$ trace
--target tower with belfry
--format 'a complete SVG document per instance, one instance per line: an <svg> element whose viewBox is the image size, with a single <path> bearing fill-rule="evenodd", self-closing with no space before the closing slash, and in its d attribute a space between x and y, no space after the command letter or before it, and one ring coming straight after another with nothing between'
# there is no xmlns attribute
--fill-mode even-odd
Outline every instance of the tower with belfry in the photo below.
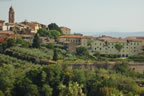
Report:
<svg viewBox="0 0 144 96"><path fill-rule="evenodd" d="M13 24L15 20L15 15L14 17L15 13L13 7L11 6L9 10L9 23Z"/></svg>

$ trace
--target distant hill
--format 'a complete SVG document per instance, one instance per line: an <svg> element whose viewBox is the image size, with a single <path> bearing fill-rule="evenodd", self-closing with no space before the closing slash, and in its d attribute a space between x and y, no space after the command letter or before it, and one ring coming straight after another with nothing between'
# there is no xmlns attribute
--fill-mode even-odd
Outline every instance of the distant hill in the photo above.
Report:
<svg viewBox="0 0 144 96"><path fill-rule="evenodd" d="M105 35L107 36L117 37L121 37L125 38L123 37L134 36L144 36L144 32L80 32L85 35L97 36L95 37Z"/></svg>

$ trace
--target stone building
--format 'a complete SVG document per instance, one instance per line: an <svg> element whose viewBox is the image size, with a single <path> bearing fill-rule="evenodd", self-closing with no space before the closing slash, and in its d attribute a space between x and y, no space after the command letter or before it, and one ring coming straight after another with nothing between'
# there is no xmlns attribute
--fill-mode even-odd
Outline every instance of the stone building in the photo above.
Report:
<svg viewBox="0 0 144 96"><path fill-rule="evenodd" d="M60 28L64 35L68 35L71 34L71 29L66 27L60 27Z"/></svg>
<svg viewBox="0 0 144 96"><path fill-rule="evenodd" d="M83 46L87 47L87 38L84 36L80 36L70 35L68 36L60 36L58 40L58 42L62 44L67 46L69 51L75 51L76 47L79 46Z"/></svg>
<svg viewBox="0 0 144 96"><path fill-rule="evenodd" d="M14 18L15 13L13 7L11 6L9 10L9 23L14 23L15 20L15 16Z"/></svg>
<svg viewBox="0 0 144 96"><path fill-rule="evenodd" d="M102 37L104 38L95 38L92 43L92 50L91 50L93 53L97 51L97 52L101 52L100 53L105 55L106 54L120 55L122 57L126 57L134 55L137 55L142 52L143 49L142 42L141 40L135 40L137 39L133 40L130 40L118 38L106 37L107 38ZM123 48L119 51L117 50L115 46L117 44L123 45Z"/></svg>
<svg viewBox="0 0 144 96"><path fill-rule="evenodd" d="M26 21L19 23L22 24L26 26L29 26L30 30L31 28L31 33L35 33L34 34L38 32L38 31L41 27L41 24L37 22L31 22ZM44 25L43 24L43 26L44 26Z"/></svg>
<svg viewBox="0 0 144 96"><path fill-rule="evenodd" d="M3 30L4 24L5 21L1 20L0 21L0 30Z"/></svg>

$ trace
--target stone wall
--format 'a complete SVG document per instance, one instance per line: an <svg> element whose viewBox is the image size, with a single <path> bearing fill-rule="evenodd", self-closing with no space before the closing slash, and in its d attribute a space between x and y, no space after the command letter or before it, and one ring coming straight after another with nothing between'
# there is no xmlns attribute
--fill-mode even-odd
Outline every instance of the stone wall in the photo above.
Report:
<svg viewBox="0 0 144 96"><path fill-rule="evenodd" d="M84 69L88 69L94 71L98 68L112 69L116 63L117 62L102 62L102 63L88 64L69 64L69 68L71 68L72 70L72 68L76 69L77 68ZM132 71L133 69L135 72L144 73L144 62L130 62L128 63Z"/></svg>

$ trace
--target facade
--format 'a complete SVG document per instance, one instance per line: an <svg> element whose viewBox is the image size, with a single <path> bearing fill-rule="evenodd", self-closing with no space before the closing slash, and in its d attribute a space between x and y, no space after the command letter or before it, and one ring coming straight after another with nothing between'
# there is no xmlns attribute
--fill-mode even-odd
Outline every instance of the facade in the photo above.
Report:
<svg viewBox="0 0 144 96"><path fill-rule="evenodd" d="M83 46L87 47L87 38L84 36L79 36L72 35L68 36L60 36L58 40L58 42L62 44L67 46L69 51L75 51L77 46Z"/></svg>
<svg viewBox="0 0 144 96"><path fill-rule="evenodd" d="M26 26L30 26L29 27L31 31L31 33L32 33L36 34L39 29L41 28L41 24L40 24L36 22L29 22L26 21L19 23L22 24Z"/></svg>
<svg viewBox="0 0 144 96"><path fill-rule="evenodd" d="M59 42L72 43L73 43L77 45L83 46L87 46L87 38L86 38L83 36L76 36L72 35L70 36L60 36L59 38Z"/></svg>
<svg viewBox="0 0 144 96"><path fill-rule="evenodd" d="M142 52L143 47L142 46L142 41L138 40L129 40L118 38L110 38L112 39L105 40L101 39L97 39L93 40L92 45L92 50L90 51L95 52L96 52L96 51L101 53L102 54L107 54L120 55L122 57L126 57L130 56L137 55ZM117 44L123 45L123 47L119 52L115 47L116 43Z"/></svg>
<svg viewBox="0 0 144 96"><path fill-rule="evenodd" d="M2 43L6 41L10 38L16 38L15 34L13 32L7 31L0 31L0 43Z"/></svg>
<svg viewBox="0 0 144 96"><path fill-rule="evenodd" d="M60 27L60 28L64 35L68 35L71 34L71 29L66 27Z"/></svg>
<svg viewBox="0 0 144 96"><path fill-rule="evenodd" d="M12 5L9 10L9 23L14 23L15 19L14 14L15 16L14 8L13 10Z"/></svg>
<svg viewBox="0 0 144 96"><path fill-rule="evenodd" d="M22 34L17 34L17 37L22 38L22 39L31 43L33 42L34 35L30 35Z"/></svg>
<svg viewBox="0 0 144 96"><path fill-rule="evenodd" d="M0 21L0 30L3 30L4 24L5 21L1 20Z"/></svg>

